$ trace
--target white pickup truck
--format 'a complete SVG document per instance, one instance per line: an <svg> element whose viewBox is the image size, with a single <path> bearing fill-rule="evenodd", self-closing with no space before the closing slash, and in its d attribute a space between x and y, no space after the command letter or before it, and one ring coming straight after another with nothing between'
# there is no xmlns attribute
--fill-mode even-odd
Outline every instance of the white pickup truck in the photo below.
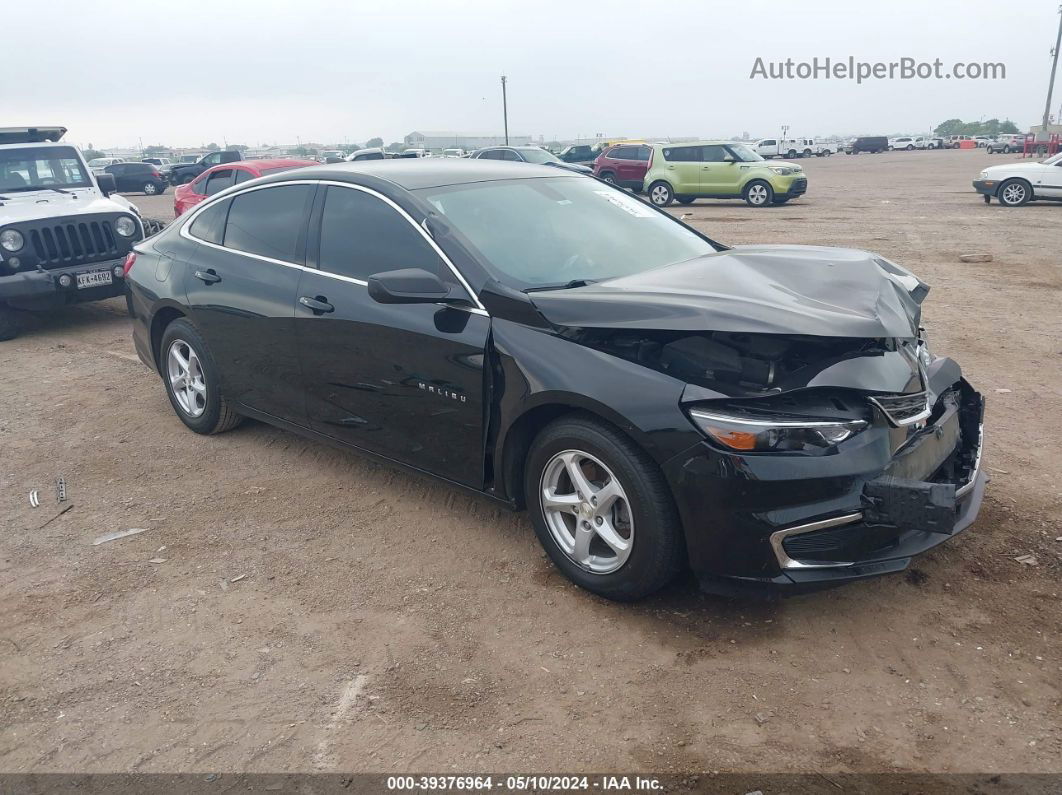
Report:
<svg viewBox="0 0 1062 795"><path fill-rule="evenodd" d="M134 244L145 237L145 226L136 207L115 192L114 176L107 174L94 174L76 146L59 142L66 130L62 127L0 128L0 340L10 339L18 334L18 310L49 310L69 304L103 299L124 294L124 263Z"/></svg>
<svg viewBox="0 0 1062 795"><path fill-rule="evenodd" d="M840 145L808 138L787 139L767 138L758 140L753 146L754 150L761 156L768 159L775 157L783 157L790 159L799 157L822 156L829 156L840 151Z"/></svg>

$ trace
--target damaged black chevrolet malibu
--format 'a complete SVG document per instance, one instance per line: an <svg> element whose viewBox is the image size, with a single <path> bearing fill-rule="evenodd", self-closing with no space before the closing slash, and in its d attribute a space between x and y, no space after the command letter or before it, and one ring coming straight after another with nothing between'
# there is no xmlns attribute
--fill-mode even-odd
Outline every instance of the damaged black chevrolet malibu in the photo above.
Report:
<svg viewBox="0 0 1062 795"><path fill-rule="evenodd" d="M194 432L215 434L251 417L415 469L529 512L536 532L552 561L576 584L609 598L630 601L654 592L688 566L708 590L807 589L903 570L912 558L972 524L987 480L980 470L983 402L953 360L930 354L920 326L920 304L929 289L904 268L872 253L847 249L778 245L726 247L613 186L545 166L462 160L385 161L309 168L259 179L222 192L135 249L127 264L137 353L159 373L177 416Z"/></svg>

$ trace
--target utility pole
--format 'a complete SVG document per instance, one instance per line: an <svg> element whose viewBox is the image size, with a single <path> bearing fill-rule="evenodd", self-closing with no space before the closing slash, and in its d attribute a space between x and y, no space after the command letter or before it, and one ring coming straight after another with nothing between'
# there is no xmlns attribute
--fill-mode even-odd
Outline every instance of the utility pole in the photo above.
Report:
<svg viewBox="0 0 1062 795"><path fill-rule="evenodd" d="M505 145L509 145L509 139L507 115L507 93L506 89L507 79L505 75L501 75L501 83L503 103L503 117L504 129Z"/></svg>
<svg viewBox="0 0 1062 795"><path fill-rule="evenodd" d="M1059 5L1059 12L1060 16L1058 33L1053 53L1053 60L1046 101L1043 120L1043 133L1047 134L1050 114L1053 90L1059 57L1059 51L1062 46L1062 5Z"/></svg>

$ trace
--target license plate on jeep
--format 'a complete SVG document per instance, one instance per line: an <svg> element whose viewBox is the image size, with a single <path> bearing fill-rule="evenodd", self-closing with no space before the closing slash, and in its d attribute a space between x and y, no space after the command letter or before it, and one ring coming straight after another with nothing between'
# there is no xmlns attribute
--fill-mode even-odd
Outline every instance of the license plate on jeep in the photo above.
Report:
<svg viewBox="0 0 1062 795"><path fill-rule="evenodd" d="M76 274L76 280L77 288L81 289L112 284L112 275L110 270L99 270L90 272Z"/></svg>

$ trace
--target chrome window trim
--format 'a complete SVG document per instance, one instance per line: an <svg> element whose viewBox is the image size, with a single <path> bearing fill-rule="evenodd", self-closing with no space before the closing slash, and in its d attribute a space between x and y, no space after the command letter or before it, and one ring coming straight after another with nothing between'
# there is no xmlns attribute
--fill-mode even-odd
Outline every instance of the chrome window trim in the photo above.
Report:
<svg viewBox="0 0 1062 795"><path fill-rule="evenodd" d="M245 193L276 187L295 185L333 186L361 191L377 198L392 208L418 232L447 266L475 304L474 308L445 304L456 309L462 309L471 313L489 317L488 313L467 281L454 264L433 239L424 227L416 222L406 211L386 196L368 187L334 180L321 180L301 179L241 187L233 185L195 207L180 227L179 235L198 244L263 261L325 276L333 279L367 287L367 281L329 272L320 268L313 268L305 265L230 248L198 238L190 232L190 227L200 213L221 200L233 199Z"/></svg>
<svg viewBox="0 0 1062 795"><path fill-rule="evenodd" d="M855 523L862 521L864 515L860 512L854 513L801 525L777 531L771 534L769 538L771 546L781 570L836 568L852 567L855 562L840 562L806 563L792 558L784 551L783 542L787 537L812 532L818 530Z"/></svg>

